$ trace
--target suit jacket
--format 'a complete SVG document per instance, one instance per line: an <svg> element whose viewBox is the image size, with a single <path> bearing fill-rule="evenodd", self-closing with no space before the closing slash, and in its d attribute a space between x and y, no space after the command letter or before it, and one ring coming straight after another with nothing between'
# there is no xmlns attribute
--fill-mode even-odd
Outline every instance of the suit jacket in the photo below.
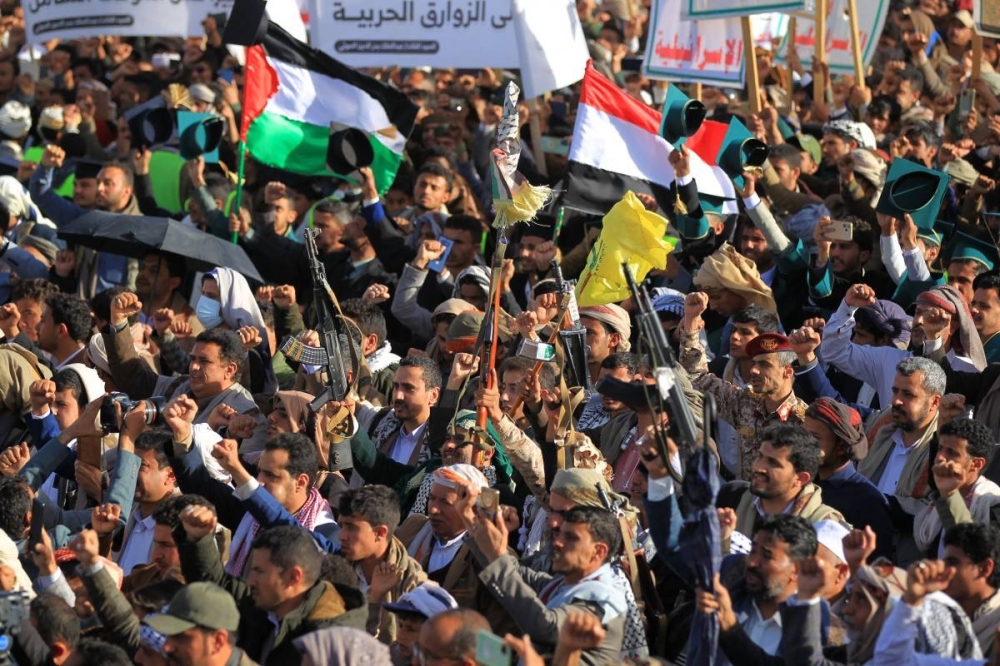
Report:
<svg viewBox="0 0 1000 666"><path fill-rule="evenodd" d="M489 620L494 632L499 635L516 630L516 624L505 609L480 582L478 575L479 567L467 542L458 551L448 568L442 585L455 599L460 607L477 609ZM397 529L395 535L407 549L428 522L428 517L423 515L410 515ZM428 571L429 553L424 556L414 558L424 571Z"/></svg>

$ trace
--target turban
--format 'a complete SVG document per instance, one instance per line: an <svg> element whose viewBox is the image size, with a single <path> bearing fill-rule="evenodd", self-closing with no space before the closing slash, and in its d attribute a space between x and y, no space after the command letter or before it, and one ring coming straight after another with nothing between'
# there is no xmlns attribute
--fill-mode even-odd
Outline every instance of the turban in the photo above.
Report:
<svg viewBox="0 0 1000 666"><path fill-rule="evenodd" d="M849 446L852 460L860 460L866 457L868 450L868 443L864 431L861 417L857 410L827 397L820 397L807 408L805 415L823 422L832 432L836 438Z"/></svg>
<svg viewBox="0 0 1000 666"><path fill-rule="evenodd" d="M580 308L580 316L590 318L605 324L621 335L622 340L618 347L618 351L626 352L630 350L631 325L628 313L618 305L612 304L592 306Z"/></svg>
<svg viewBox="0 0 1000 666"><path fill-rule="evenodd" d="M980 371L986 367L987 363L982 343L971 317L969 309L964 299L955 287L948 285L939 285L922 293L916 299L917 303L940 308L959 320L959 330L952 338L952 348L972 361L973 365Z"/></svg>
<svg viewBox="0 0 1000 666"><path fill-rule="evenodd" d="M457 488L456 483L451 479L454 475L468 482L474 487L478 488L489 487L489 484L484 474L475 467L469 464L457 464L440 468L433 472L433 483L448 488Z"/></svg>
<svg viewBox="0 0 1000 666"><path fill-rule="evenodd" d="M735 293L742 297L749 303L753 303L773 313L777 311L771 289L762 279L753 261L739 254L731 244L725 242L716 252L706 258L694 278L694 284L702 290L717 290L726 289Z"/></svg>
<svg viewBox="0 0 1000 666"><path fill-rule="evenodd" d="M863 327L880 336L889 337L894 345L902 349L907 348L909 344L911 323L903 308L890 300L877 300L874 305L863 308L858 311L856 318Z"/></svg>

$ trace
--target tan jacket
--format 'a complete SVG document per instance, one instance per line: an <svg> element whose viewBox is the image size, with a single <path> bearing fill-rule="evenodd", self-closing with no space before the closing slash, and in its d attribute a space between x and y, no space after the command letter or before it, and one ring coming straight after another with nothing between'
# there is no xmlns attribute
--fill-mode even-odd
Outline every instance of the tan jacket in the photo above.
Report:
<svg viewBox="0 0 1000 666"><path fill-rule="evenodd" d="M390 603L398 601L399 597L413 589L426 580L427 576L420 564L408 554L406 548L398 538L393 536L390 541L386 557L386 562L394 566L400 574L400 581L384 598L375 603L369 602L369 616L366 629L368 633L376 637L382 642L388 645L392 644L396 639L397 631L397 614L384 610L382 603Z"/></svg>

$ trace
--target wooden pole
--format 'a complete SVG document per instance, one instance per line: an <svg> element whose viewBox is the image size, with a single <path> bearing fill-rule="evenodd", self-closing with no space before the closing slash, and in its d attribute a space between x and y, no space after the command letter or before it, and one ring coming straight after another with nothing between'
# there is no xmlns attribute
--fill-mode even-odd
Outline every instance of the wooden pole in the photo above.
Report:
<svg viewBox="0 0 1000 666"><path fill-rule="evenodd" d="M703 84L699 82L695 84L694 91L694 98L701 102L703 94Z"/></svg>
<svg viewBox="0 0 1000 666"><path fill-rule="evenodd" d="M972 40L972 71L971 76L972 82L981 79L982 63L982 36L974 30Z"/></svg>
<svg viewBox="0 0 1000 666"><path fill-rule="evenodd" d="M815 28L814 33L815 37L813 58L813 62L826 63L825 45L826 47L826 26L827 0L816 0L816 5ZM827 83L823 72L817 68L814 78L814 93L815 101L825 103L825 94Z"/></svg>
<svg viewBox="0 0 1000 666"><path fill-rule="evenodd" d="M760 95L760 86L756 58L755 47L750 16L742 16L741 23L744 41L744 50L746 61L746 74L748 95L751 112L755 114L760 114L762 110Z"/></svg>
<svg viewBox="0 0 1000 666"><path fill-rule="evenodd" d="M788 33L789 37L786 52L786 63L791 61L790 55L797 50L796 40L797 20L795 16L791 16L789 19ZM790 108L794 107L793 99L794 91L794 71L789 63L788 70L788 75L786 83L786 92Z"/></svg>
<svg viewBox="0 0 1000 666"><path fill-rule="evenodd" d="M861 89L865 89L866 85L865 82L864 67L861 48L857 10L857 0L848 0L848 8L851 34L851 38L853 58L856 80L856 85Z"/></svg>
<svg viewBox="0 0 1000 666"><path fill-rule="evenodd" d="M530 114L529 121L529 125L532 143L532 147L538 169L542 175L548 176L545 154L542 149L542 135L539 114L540 102L540 98L533 98L528 101L528 105Z"/></svg>

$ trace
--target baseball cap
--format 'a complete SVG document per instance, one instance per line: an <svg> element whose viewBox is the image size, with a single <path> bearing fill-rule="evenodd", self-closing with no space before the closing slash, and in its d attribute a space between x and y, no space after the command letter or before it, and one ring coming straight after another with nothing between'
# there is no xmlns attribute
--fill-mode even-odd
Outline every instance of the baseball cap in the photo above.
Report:
<svg viewBox="0 0 1000 666"><path fill-rule="evenodd" d="M187 585L177 592L164 612L147 616L143 621L154 630L165 636L172 636L196 627L234 631L238 629L240 615L234 598L222 588L214 584L206 582L198 582Z"/></svg>
<svg viewBox="0 0 1000 666"><path fill-rule="evenodd" d="M399 612L419 614L428 619L442 612L459 607L456 600L445 590L439 585L429 581L425 581L410 591L404 594L395 602L382 604L384 608L391 612Z"/></svg>

